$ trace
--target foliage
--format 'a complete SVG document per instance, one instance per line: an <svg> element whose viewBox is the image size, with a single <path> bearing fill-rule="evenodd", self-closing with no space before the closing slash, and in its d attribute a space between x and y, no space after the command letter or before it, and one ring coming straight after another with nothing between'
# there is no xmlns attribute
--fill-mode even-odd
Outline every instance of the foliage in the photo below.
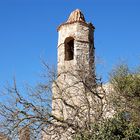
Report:
<svg viewBox="0 0 140 140"><path fill-rule="evenodd" d="M140 138L140 74L139 76L140 72L139 70L135 70L131 71L128 66L129 65L123 64L121 64L114 69L111 74L110 80L111 86L113 90L109 90L108 101L108 105L111 106L115 113L111 118L107 118L103 120L95 122L92 122L90 131L86 130L85 131L80 133L75 136L75 140L139 140Z"/></svg>
<svg viewBox="0 0 140 140"><path fill-rule="evenodd" d="M131 71L127 65L125 64L120 64L116 69L115 68L111 74L111 80L110 80L114 90L111 95L111 98L112 104L114 108L117 112L125 111L126 112L130 115L131 119L132 122L138 125L140 125L140 74L138 69Z"/></svg>
<svg viewBox="0 0 140 140"><path fill-rule="evenodd" d="M114 117L109 119L104 122L96 123L92 125L92 131L91 133L87 132L82 133L82 134L75 137L75 140L139 140L140 138L140 129L139 127L134 125L131 121L129 121L125 118L123 113L121 113L114 116Z"/></svg>

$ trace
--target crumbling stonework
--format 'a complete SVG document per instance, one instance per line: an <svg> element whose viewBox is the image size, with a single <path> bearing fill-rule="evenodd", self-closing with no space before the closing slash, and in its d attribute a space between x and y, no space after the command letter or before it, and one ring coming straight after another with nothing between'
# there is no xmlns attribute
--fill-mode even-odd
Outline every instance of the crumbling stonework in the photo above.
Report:
<svg viewBox="0 0 140 140"><path fill-rule="evenodd" d="M30 131L29 127L26 127L22 128L19 132L19 140L30 140Z"/></svg>
<svg viewBox="0 0 140 140"><path fill-rule="evenodd" d="M2 134L0 134L0 140L10 140L8 137Z"/></svg>
<svg viewBox="0 0 140 140"><path fill-rule="evenodd" d="M58 75L64 71L69 70L69 66L72 66L73 68L73 72L76 67L76 65L80 62L81 62L88 65L86 66L89 68L93 67L94 59L94 39L93 37L94 27L91 23L87 23L85 20L84 15L82 14L80 10L74 10L76 11L72 12L67 22L62 24L58 27L58 35L59 33L58 42ZM74 59L70 61L65 61L65 46L66 48L65 40L70 37L74 39Z"/></svg>
<svg viewBox="0 0 140 140"><path fill-rule="evenodd" d="M65 105L64 103L65 99L69 105L76 105L74 106L84 105L85 101L85 94L81 94L86 92L83 84L79 82L80 78L79 76L89 77L94 79L90 79L90 83L93 83L95 81L94 76L95 76L94 55L94 37L93 33L95 28L94 27L91 23L87 23L85 20L84 16L81 11L78 9L71 13L67 21L59 26L58 29L58 60L57 67L58 77L54 83L52 87L53 94L52 107L52 114L59 118L63 118L63 120L67 120L68 118L75 119L77 118L73 118L76 112ZM67 130L65 133L61 133L60 137L55 135L49 136L44 136L43 140L71 140L70 134L71 130ZM81 117L82 118L84 119L87 114L86 108L84 107L83 108L84 111ZM81 121L78 122L82 125ZM63 104L62 101L62 97L63 99ZM91 75L92 72L92 77Z"/></svg>
<svg viewBox="0 0 140 140"><path fill-rule="evenodd" d="M92 69L95 68L94 63L94 38L93 33L95 28L94 27L91 23L87 23L85 20L84 16L81 11L78 9L71 13L67 21L59 26L58 29L58 35L59 33L58 42L58 79L56 80L59 85L60 89L66 89L65 93L69 93L66 96L66 98L72 99L73 100L68 102L76 101L76 103L78 103L78 99L83 89L81 83L80 85L78 84L74 87L72 87L73 84L77 82L77 77L72 76L72 73L76 75L80 75L80 72L77 70L86 69L87 70L83 70L86 74L92 76L89 74L96 72ZM65 49L67 45L65 41L69 38L73 38L74 40L74 50L73 55L74 55L72 60L68 61L65 60ZM55 86L55 84L54 83L53 90L53 98L55 99L52 103L53 113L59 115L59 117L61 113L59 108L63 109L60 106L59 100L55 100L60 96L58 90ZM69 117L66 113L65 116ZM65 95L62 95L64 98L65 98Z"/></svg>

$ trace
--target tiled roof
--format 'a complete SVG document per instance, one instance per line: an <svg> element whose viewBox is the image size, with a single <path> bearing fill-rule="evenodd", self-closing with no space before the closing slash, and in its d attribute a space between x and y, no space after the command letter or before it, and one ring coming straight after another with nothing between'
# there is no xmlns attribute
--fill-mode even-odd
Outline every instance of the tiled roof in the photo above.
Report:
<svg viewBox="0 0 140 140"><path fill-rule="evenodd" d="M79 9L77 9L71 13L67 21L67 23L79 21L84 22L86 22L83 14Z"/></svg>

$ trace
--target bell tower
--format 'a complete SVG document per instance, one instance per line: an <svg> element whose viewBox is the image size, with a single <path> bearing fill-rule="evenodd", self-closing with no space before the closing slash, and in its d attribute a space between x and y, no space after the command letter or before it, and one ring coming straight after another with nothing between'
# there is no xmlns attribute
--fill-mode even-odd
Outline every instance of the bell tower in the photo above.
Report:
<svg viewBox="0 0 140 140"><path fill-rule="evenodd" d="M77 109L75 109L75 106L80 108L83 109L82 113L80 117L83 118L88 114L85 108L84 101L85 103L85 96L89 98L90 98L89 95L85 94L88 90L87 89L81 81L80 79L83 75L83 82L88 81L88 86L92 84L95 80L94 51L94 29L95 29L92 23L87 23L82 12L78 9L77 9L71 13L67 21L59 26L57 30L58 32L58 57L57 68L58 76L56 80L54 82L52 86L52 91L53 95L52 100L52 115L56 117L53 118L59 118L59 120L63 120L64 122L67 120L71 121L76 124L79 119L75 119L75 114L77 113ZM69 136L69 131L73 132L71 130L71 129L66 131L64 128L64 132L61 128L62 133L61 134L61 139L57 132L61 130L58 127L58 131L56 127L56 133L55 135L53 131L53 133L52 138L50 138L44 137L44 140L55 140L55 138L60 140L65 140L69 138L71 140ZM61 121L59 123L58 121L54 119L53 122L54 123L61 126ZM80 123L84 121L79 121ZM54 127L51 128L54 130ZM81 76L79 79L79 75ZM91 79L88 77L92 77Z"/></svg>
<svg viewBox="0 0 140 140"><path fill-rule="evenodd" d="M92 23L87 23L82 12L78 9L77 9L71 13L67 21L59 26L58 29L58 67L57 65L58 76L52 87L53 94L52 109L53 114L54 114L60 117L61 116L65 116L66 119L68 116L65 110L65 106L62 102L61 99L66 100L71 103L76 100L76 105L81 104L79 101L82 93L85 89L83 84L81 84L79 77L83 77L82 80L84 80L88 86L89 87L95 84L95 76L94 55L94 38L93 34L95 29Z"/></svg>
<svg viewBox="0 0 140 140"><path fill-rule="evenodd" d="M93 23L87 23L84 16L80 10L78 9L77 9L71 13L67 21L59 26L57 30L58 30L58 75L64 72L65 71L70 70L75 71L76 68L77 70L77 66L82 64L83 65L93 73L95 72L94 67L95 69L94 62L94 37L93 35L95 27L91 24Z"/></svg>

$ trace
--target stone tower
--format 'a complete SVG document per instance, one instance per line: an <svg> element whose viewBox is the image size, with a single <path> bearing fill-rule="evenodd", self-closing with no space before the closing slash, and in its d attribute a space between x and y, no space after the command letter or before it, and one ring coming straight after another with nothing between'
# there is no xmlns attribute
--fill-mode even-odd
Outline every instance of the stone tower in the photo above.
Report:
<svg viewBox="0 0 140 140"><path fill-rule="evenodd" d="M70 69L71 66L73 73L76 67L77 68L76 66L80 64L85 64L83 65L89 69L89 71L93 72L94 64L94 39L93 35L95 27L90 23L87 23L85 20L84 16L80 10L78 9L71 13L67 21L59 26L58 29L58 35L59 33L58 42L58 75Z"/></svg>
<svg viewBox="0 0 140 140"><path fill-rule="evenodd" d="M94 49L94 37L93 35L95 27L90 23L87 23L82 12L78 9L71 13L67 21L59 26L57 30L58 30L58 62L57 69L58 75L52 86L53 97L52 102L52 113L55 117L65 121L69 120L70 121L75 120L74 115L76 110L74 110L69 106L73 106L73 105L77 106L82 105L85 100L82 93L84 92L85 94L85 88L83 84L84 83L79 82L79 76L84 76L84 78L91 83L95 82ZM61 128L61 133L57 135L57 132L60 132L60 128L56 129L56 135L54 131L55 131L54 127L51 128L47 131L53 132L52 137L45 136L43 140L68 140L67 138L71 139L68 135L71 130L65 131L64 134L62 129ZM82 114L83 119L87 114L87 111L84 111ZM56 123L54 120L54 123L59 124L56 120ZM89 76L91 79L89 81ZM85 110L85 108L82 109ZM61 139L60 137L61 134Z"/></svg>
<svg viewBox="0 0 140 140"><path fill-rule="evenodd" d="M61 116L60 110L63 110L62 104L60 100L56 100L62 96L68 101L69 99L76 100L77 103L78 98L76 98L76 95L81 97L80 92L81 92L79 89L78 91L74 88L71 86L75 83L77 83L77 79L73 76L74 74L79 75L81 71L81 70L85 70L84 76L87 75L86 77L90 83L94 83L95 81L94 51L94 38L93 34L95 29L92 23L87 23L84 16L80 10L78 9L77 9L71 13L67 21L59 26L57 30L58 30L58 64L57 68L58 74L58 78L56 79L57 87L54 83L53 88L53 98L52 105L53 113L56 115ZM92 81L88 79L88 77L92 77ZM76 86L81 87L82 91L82 85L78 85ZM67 97L65 96L69 95L72 97ZM67 117L67 114L63 115ZM59 90L58 88L59 85ZM63 113L65 112L64 110Z"/></svg>

